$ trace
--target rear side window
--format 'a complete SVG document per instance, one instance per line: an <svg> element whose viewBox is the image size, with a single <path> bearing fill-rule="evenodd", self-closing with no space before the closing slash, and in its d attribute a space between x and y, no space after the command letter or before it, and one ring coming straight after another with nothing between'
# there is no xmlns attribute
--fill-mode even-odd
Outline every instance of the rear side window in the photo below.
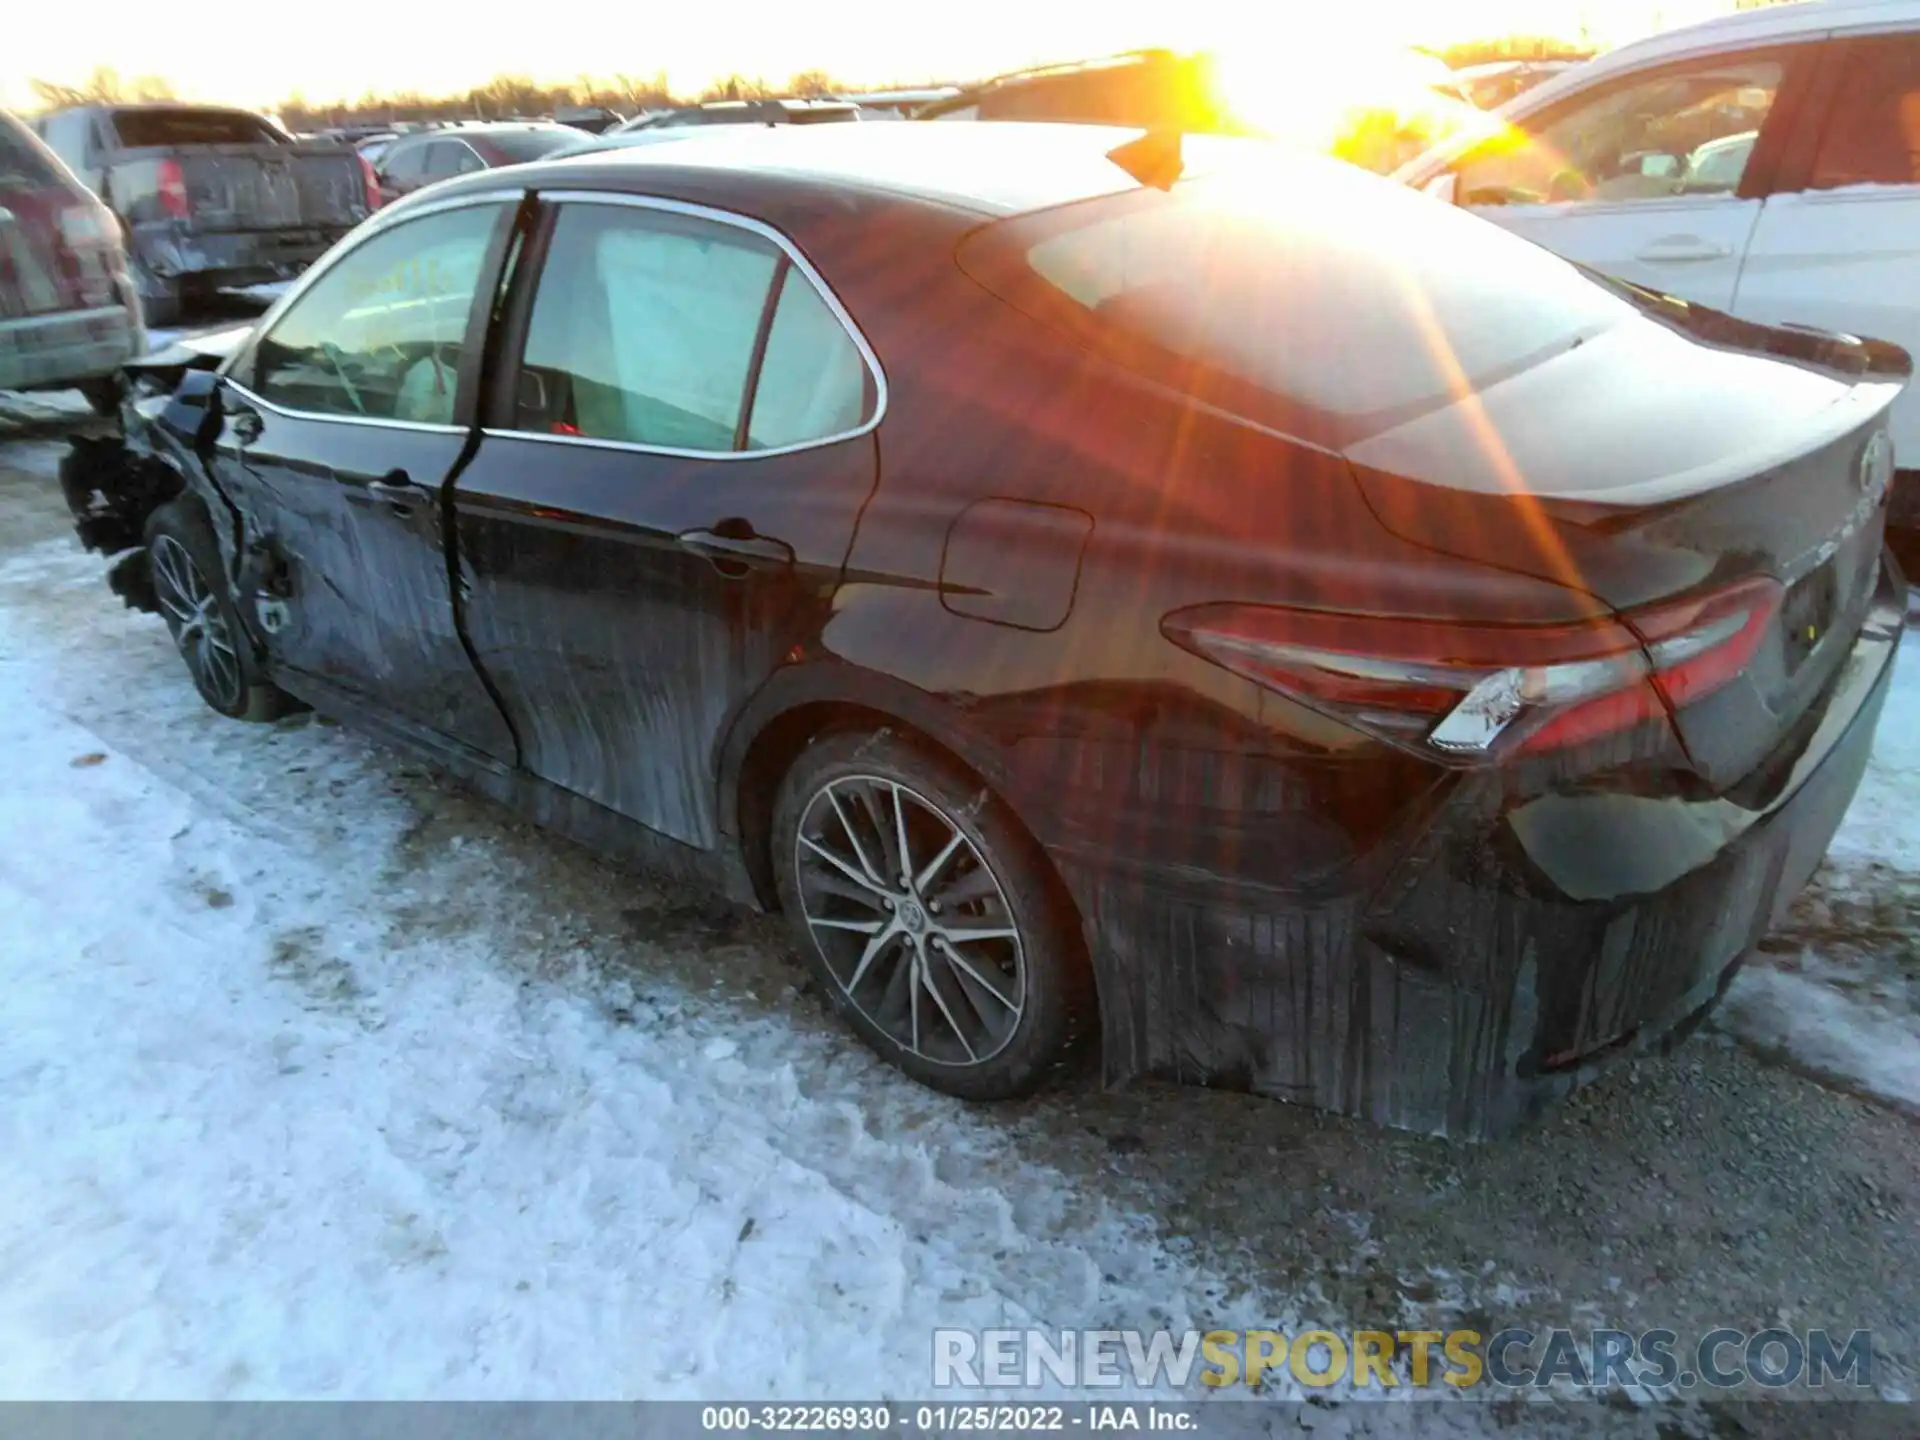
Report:
<svg viewBox="0 0 1920 1440"><path fill-rule="evenodd" d="M1302 409L1337 417L1378 419L1490 383L1635 313L1629 305L1554 255L1448 206L1332 163L1308 162L1184 182L1169 194L1144 189L1004 222L975 237L962 251L962 264L992 289L1086 338L1118 362L1250 417L1286 423Z"/></svg>
<svg viewBox="0 0 1920 1440"><path fill-rule="evenodd" d="M68 168L78 173L85 170L88 157L88 139L93 130L91 113L84 110L73 110L49 115L42 120L41 134L46 143Z"/></svg>
<svg viewBox="0 0 1920 1440"><path fill-rule="evenodd" d="M868 402L864 361L847 332L812 285L771 241L739 227L694 217L628 206L575 204L559 211L525 340L516 404L516 429L698 453L773 448L832 438L858 427ZM751 421L740 423L750 402Z"/></svg>
<svg viewBox="0 0 1920 1440"><path fill-rule="evenodd" d="M112 124L120 146L130 148L239 144L285 143L285 138L260 117L243 112L212 109L169 108L148 110L124 110L113 112Z"/></svg>
<svg viewBox="0 0 1920 1440"><path fill-rule="evenodd" d="M752 415L748 429L748 449L767 449L797 444L855 430L865 411L867 373L862 358L845 328L805 277L788 268L781 285L754 394Z"/></svg>
<svg viewBox="0 0 1920 1440"><path fill-rule="evenodd" d="M430 143L425 149L426 161L424 172L428 179L445 178L486 168L484 162L469 144L463 141L443 140Z"/></svg>
<svg viewBox="0 0 1920 1440"><path fill-rule="evenodd" d="M487 136L487 142L500 152L506 163L526 163L542 158L562 149L578 144L583 137L583 132L557 128L552 130L539 130L494 132Z"/></svg>
<svg viewBox="0 0 1920 1440"><path fill-rule="evenodd" d="M0 112L0 186L38 187L61 183L57 172L49 161L46 153L28 130L10 115Z"/></svg>
<svg viewBox="0 0 1920 1440"><path fill-rule="evenodd" d="M397 181L413 181L424 176L427 147L427 142L400 142L387 151L380 166L380 174Z"/></svg>
<svg viewBox="0 0 1920 1440"><path fill-rule="evenodd" d="M1821 141L1811 183L1814 188L1835 188L1858 184L1920 185L1920 35L1902 35L1857 42L1847 61L1847 82L1837 97Z"/></svg>

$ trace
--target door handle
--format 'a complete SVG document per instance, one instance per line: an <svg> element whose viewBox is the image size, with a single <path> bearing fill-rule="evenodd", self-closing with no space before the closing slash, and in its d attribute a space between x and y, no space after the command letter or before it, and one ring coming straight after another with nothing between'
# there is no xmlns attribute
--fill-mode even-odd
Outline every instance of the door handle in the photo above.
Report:
<svg viewBox="0 0 1920 1440"><path fill-rule="evenodd" d="M404 470L395 469L383 477L366 483L362 492L367 503L378 503L397 516L408 517L429 498L429 493L425 488L413 483Z"/></svg>
<svg viewBox="0 0 1920 1440"><path fill-rule="evenodd" d="M721 574L730 578L740 578L753 568L787 568L793 565L795 556L791 546L778 539L757 535L744 521L722 521L718 528L689 530L677 536L678 543L684 548L707 559Z"/></svg>
<svg viewBox="0 0 1920 1440"><path fill-rule="evenodd" d="M263 433L264 423L259 413L249 407L233 406L228 414L228 425L234 439L243 447L252 443Z"/></svg>
<svg viewBox="0 0 1920 1440"><path fill-rule="evenodd" d="M1651 242L1638 252L1635 258L1645 263L1681 263L1709 261L1730 258L1734 253L1733 247L1704 240L1696 236L1682 235L1661 238Z"/></svg>

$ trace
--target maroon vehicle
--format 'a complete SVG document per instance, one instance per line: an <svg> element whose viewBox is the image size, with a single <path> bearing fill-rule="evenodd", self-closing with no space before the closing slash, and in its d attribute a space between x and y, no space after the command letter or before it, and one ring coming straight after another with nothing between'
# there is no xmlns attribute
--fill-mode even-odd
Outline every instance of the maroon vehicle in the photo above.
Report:
<svg viewBox="0 0 1920 1440"><path fill-rule="evenodd" d="M22 123L0 110L0 389L81 388L96 408L109 409L115 402L118 367L143 347L141 316L114 218Z"/></svg>

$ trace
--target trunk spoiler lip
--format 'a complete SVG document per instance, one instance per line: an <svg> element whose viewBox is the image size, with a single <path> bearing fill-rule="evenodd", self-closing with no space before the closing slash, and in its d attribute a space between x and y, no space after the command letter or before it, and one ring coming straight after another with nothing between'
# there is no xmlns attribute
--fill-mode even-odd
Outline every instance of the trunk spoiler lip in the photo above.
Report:
<svg viewBox="0 0 1920 1440"><path fill-rule="evenodd" d="M1837 442L1885 414L1906 387L1905 378L1856 379L1823 410L1810 416L1785 441L1734 451L1689 469L1609 488L1542 493L1510 489L1499 485L1461 486L1405 473L1394 467L1368 461L1365 442L1343 452L1356 476L1373 473L1434 488L1485 497L1503 496L1532 503L1553 517L1599 528L1625 518L1642 518L1648 510L1686 501L1720 488L1769 473ZM1904 359L1907 352L1889 346Z"/></svg>
<svg viewBox="0 0 1920 1440"><path fill-rule="evenodd" d="M1580 262L1572 262L1585 276L1621 297L1656 321L1676 327L1703 343L1756 353L1816 369L1842 380L1880 379L1902 384L1913 378L1914 358L1901 345L1799 322L1768 323L1746 319L1606 274Z"/></svg>

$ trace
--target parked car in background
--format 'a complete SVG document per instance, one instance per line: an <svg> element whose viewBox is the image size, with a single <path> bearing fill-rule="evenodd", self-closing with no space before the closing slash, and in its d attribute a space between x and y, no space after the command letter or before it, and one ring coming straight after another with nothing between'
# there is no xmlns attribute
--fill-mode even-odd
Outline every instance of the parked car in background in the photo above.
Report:
<svg viewBox="0 0 1920 1440"><path fill-rule="evenodd" d="M596 135L580 135L577 144L553 152L549 159L564 159L580 155L718 137L737 136L743 127L731 126L676 126Z"/></svg>
<svg viewBox="0 0 1920 1440"><path fill-rule="evenodd" d="M1653 37L1577 67L1513 101L1501 116L1508 128L1488 141L1438 150L1406 166L1398 178L1573 259L1642 286L1751 320L1811 327L1888 341L1920 354L1920 4L1915 0L1814 0L1808 3L1751 11ZM1893 524L1908 535L1920 526L1920 394L1909 392L1895 409L1891 426L1900 469Z"/></svg>
<svg viewBox="0 0 1920 1440"><path fill-rule="evenodd" d="M919 107L914 118L921 120L1016 120L1103 124L1155 128L1172 127L1198 133L1247 133L1249 126L1233 114L1204 71L1205 58L1162 50L1144 50L1066 63L1032 67L996 76Z"/></svg>
<svg viewBox="0 0 1920 1440"><path fill-rule="evenodd" d="M399 136L399 132L388 131L374 133L353 143L353 149L371 166L377 167L378 161Z"/></svg>
<svg viewBox="0 0 1920 1440"><path fill-rule="evenodd" d="M870 114L893 114L906 119L924 107L949 99L960 93L957 86L945 86L922 89L909 89L856 93L838 93L828 98L853 104Z"/></svg>
<svg viewBox="0 0 1920 1440"><path fill-rule="evenodd" d="M799 125L858 121L863 118L860 107L847 101L804 98L716 101L655 112L640 116L618 128L619 132L692 126L731 125Z"/></svg>
<svg viewBox="0 0 1920 1440"><path fill-rule="evenodd" d="M394 133L393 125L374 123L356 123L323 128L315 133L313 138L322 139L355 146L371 138Z"/></svg>
<svg viewBox="0 0 1920 1440"><path fill-rule="evenodd" d="M1453 72L1455 79L1468 101L1480 109L1491 110L1580 63L1574 60L1505 60L1458 68Z"/></svg>
<svg viewBox="0 0 1920 1440"><path fill-rule="evenodd" d="M469 124L400 136L380 156L374 170L382 203L392 202L425 186L461 174L537 160L580 143L582 131L551 123L502 122Z"/></svg>
<svg viewBox="0 0 1920 1440"><path fill-rule="evenodd" d="M261 116L241 109L161 103L88 105L55 111L40 117L36 127L47 144L116 216L123 233L148 324L167 324L178 318L184 300L220 287L266 282L295 275L368 215L378 202L371 170L352 149L328 141L296 142Z"/></svg>
<svg viewBox="0 0 1920 1440"><path fill-rule="evenodd" d="M555 123L596 135L603 133L622 122L624 117L612 110L599 106L561 106L556 108L554 116Z"/></svg>
<svg viewBox="0 0 1920 1440"><path fill-rule="evenodd" d="M461 178L386 211L336 250L251 330L147 363L128 443L77 448L61 479L87 544L116 553L114 588L165 617L195 685L220 713L265 720L299 697L437 761L580 838L783 912L823 994L877 1052L927 1084L970 1099L1008 1097L1045 1082L1078 1034L1101 1034L1106 1071L1249 1089L1397 1125L1474 1137L1509 1131L1604 1067L1687 1033L1816 867L1862 776L1904 628L1905 588L1883 559L1888 407L1912 370L1900 351L1689 313L1343 164L1232 140L1120 146L1098 127L889 124L737 133Z"/></svg>
<svg viewBox="0 0 1920 1440"><path fill-rule="evenodd" d="M104 413L117 403L119 367L143 346L141 315L115 218L21 121L0 110L0 391L76 386Z"/></svg>
<svg viewBox="0 0 1920 1440"><path fill-rule="evenodd" d="M1338 99L1315 88L1311 102L1288 79L1283 65L1253 64L1246 55L1145 50L1005 74L915 110L918 121L1044 120L1242 136L1264 136L1307 145L1379 173L1389 172L1465 121L1479 117L1442 62L1429 55L1389 47L1349 63Z"/></svg>

